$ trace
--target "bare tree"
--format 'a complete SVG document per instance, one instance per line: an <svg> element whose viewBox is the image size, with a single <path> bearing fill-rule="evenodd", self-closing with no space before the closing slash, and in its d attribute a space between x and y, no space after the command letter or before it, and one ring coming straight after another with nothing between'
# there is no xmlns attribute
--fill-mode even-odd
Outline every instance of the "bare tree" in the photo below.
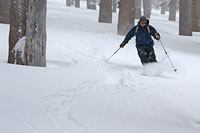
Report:
<svg viewBox="0 0 200 133"><path fill-rule="evenodd" d="M192 0L192 22L193 20L192 24L193 22L192 26L192 30L196 32L200 32L200 0Z"/></svg>
<svg viewBox="0 0 200 133"><path fill-rule="evenodd" d="M10 11L10 7L11 1L9 0L0 0L0 23L2 23L9 24L10 22L9 21Z"/></svg>
<svg viewBox="0 0 200 133"><path fill-rule="evenodd" d="M108 23L112 23L112 0L101 0L100 5L99 18L99 22Z"/></svg>
<svg viewBox="0 0 200 133"><path fill-rule="evenodd" d="M87 9L97 10L96 9L96 0L87 0Z"/></svg>
<svg viewBox="0 0 200 133"><path fill-rule="evenodd" d="M38 66L45 67L46 65L46 16L47 4L47 0L37 0L39 1L33 0L29 0L29 7L27 19L26 37L25 56L25 65L34 66Z"/></svg>
<svg viewBox="0 0 200 133"><path fill-rule="evenodd" d="M177 0L171 0L169 3L169 20L172 21L176 21L176 12Z"/></svg>
<svg viewBox="0 0 200 133"><path fill-rule="evenodd" d="M80 8L80 0L75 0L75 7Z"/></svg>
<svg viewBox="0 0 200 133"><path fill-rule="evenodd" d="M118 27L118 34L121 35L126 35L130 29L134 26L135 14L135 10L132 9L135 9L135 0L120 0L119 7L119 12Z"/></svg>
<svg viewBox="0 0 200 133"><path fill-rule="evenodd" d="M179 35L192 36L192 0L180 0L179 3L179 17L180 15L179 20Z"/></svg>
<svg viewBox="0 0 200 133"><path fill-rule="evenodd" d="M152 6L152 0L143 0L143 3L144 15L145 16L148 18L150 18Z"/></svg>
<svg viewBox="0 0 200 133"><path fill-rule="evenodd" d="M141 16L141 0L135 0L135 9L136 7L135 14L135 19L139 19Z"/></svg>
<svg viewBox="0 0 200 133"><path fill-rule="evenodd" d="M17 64L25 65L24 64L24 51L26 35L26 25L28 6L28 0L11 0L10 20L10 26L9 43L9 52L8 63Z"/></svg>

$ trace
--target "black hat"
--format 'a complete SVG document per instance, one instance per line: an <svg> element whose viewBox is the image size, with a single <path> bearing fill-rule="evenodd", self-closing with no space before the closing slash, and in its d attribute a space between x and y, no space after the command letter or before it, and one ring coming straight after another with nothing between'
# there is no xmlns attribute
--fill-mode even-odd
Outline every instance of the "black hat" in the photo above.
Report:
<svg viewBox="0 0 200 133"><path fill-rule="evenodd" d="M145 16L141 16L139 21L141 22L142 21L147 21L147 18Z"/></svg>

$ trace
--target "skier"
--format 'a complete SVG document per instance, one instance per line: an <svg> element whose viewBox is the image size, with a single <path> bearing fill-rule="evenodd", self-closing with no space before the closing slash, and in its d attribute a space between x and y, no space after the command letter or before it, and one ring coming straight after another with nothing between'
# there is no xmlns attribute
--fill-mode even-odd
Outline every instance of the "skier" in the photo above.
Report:
<svg viewBox="0 0 200 133"><path fill-rule="evenodd" d="M124 47L129 41L132 37L136 36L136 46L138 53L139 56L142 64L144 65L148 63L150 63L157 62L156 57L153 46L154 44L154 42L152 38L150 37L153 36L156 40L160 40L160 35L156 30L155 28L150 25L149 24L149 20L144 16L142 16L139 21L138 24L139 25L134 26L128 33L125 38L123 42L121 43L120 48L124 48Z"/></svg>

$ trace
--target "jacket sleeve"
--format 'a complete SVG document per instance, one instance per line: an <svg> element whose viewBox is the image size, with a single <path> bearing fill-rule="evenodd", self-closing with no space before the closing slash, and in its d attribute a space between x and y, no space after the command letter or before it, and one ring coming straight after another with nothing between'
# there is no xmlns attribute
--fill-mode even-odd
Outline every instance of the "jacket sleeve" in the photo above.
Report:
<svg viewBox="0 0 200 133"><path fill-rule="evenodd" d="M156 40L156 36L155 35L157 32L155 28L149 25L150 29L150 33Z"/></svg>
<svg viewBox="0 0 200 133"><path fill-rule="evenodd" d="M131 40L131 38L135 36L135 31L137 26L134 26L127 34L124 40L124 41L129 42L127 41Z"/></svg>

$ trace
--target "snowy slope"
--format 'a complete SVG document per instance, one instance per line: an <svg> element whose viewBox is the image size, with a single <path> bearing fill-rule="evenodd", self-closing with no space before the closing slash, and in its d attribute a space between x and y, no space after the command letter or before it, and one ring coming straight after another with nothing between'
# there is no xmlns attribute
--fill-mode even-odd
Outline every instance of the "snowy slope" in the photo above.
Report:
<svg viewBox="0 0 200 133"><path fill-rule="evenodd" d="M200 38L200 33L194 33L194 37L188 37L178 36L178 22L171 22L167 21L167 16L159 14L159 11L154 11L150 22L160 33L164 44L179 73L174 73L166 56L159 42L155 42L155 49L159 63L143 67L140 62L134 45L135 39L133 38L127 46L120 50L107 64L105 61L119 46L124 37L116 35L117 21L117 13L113 17L113 24L101 24L97 23L98 17L98 11L86 10L85 2L81 2L81 9L71 8L65 6L65 1L61 0L48 0L47 31L48 35L47 54L47 68L30 67L11 65L6 63L8 54L8 36L9 26L0 24L0 101L1 108L0 111L0 132L3 133L134 133L200 133L200 105L199 88L200 84L199 79Z"/></svg>

